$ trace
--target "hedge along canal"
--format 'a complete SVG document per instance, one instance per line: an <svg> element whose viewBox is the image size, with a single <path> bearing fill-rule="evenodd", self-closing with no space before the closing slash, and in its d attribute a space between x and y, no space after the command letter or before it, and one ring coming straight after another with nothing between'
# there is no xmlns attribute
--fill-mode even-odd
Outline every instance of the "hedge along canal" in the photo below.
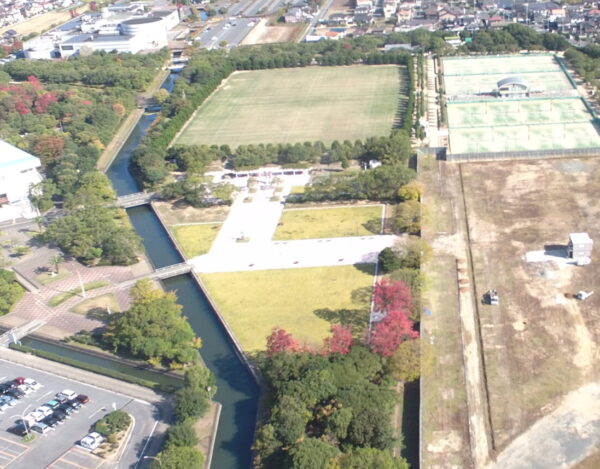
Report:
<svg viewBox="0 0 600 469"><path fill-rule="evenodd" d="M238 355L233 343L209 302L191 275L182 275L162 281L165 289L176 292L184 314L203 343L200 353L204 361L214 374L217 382L218 389L215 400L222 404L222 408L211 467L220 469L251 468L251 450L256 422L259 394L259 388L250 371ZM127 209L132 224L143 242L147 254L155 269L183 261L157 217L149 205ZM141 190L129 170L131 157L156 115L144 115L116 157L107 173L113 184L115 190L120 197Z"/></svg>

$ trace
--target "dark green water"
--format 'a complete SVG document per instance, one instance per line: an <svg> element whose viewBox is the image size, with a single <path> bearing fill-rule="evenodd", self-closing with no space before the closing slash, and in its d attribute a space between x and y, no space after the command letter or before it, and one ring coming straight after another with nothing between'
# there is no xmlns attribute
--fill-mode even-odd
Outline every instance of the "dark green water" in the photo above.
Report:
<svg viewBox="0 0 600 469"><path fill-rule="evenodd" d="M259 388L245 364L238 355L224 328L207 300L191 275L183 275L162 281L166 289L177 292L179 303L183 306L183 311L197 335L202 338L203 346L200 353L205 363L212 371L216 378L218 389L215 399L222 404L222 408L211 467L215 469L251 468L251 451L258 408ZM146 253L156 269L183 261L153 211L147 205L128 209L127 212L136 231L142 238ZM140 191L139 187L129 170L131 156L154 119L156 115L144 115L115 159L107 173L118 195L124 195ZM171 80L164 89L173 88Z"/></svg>

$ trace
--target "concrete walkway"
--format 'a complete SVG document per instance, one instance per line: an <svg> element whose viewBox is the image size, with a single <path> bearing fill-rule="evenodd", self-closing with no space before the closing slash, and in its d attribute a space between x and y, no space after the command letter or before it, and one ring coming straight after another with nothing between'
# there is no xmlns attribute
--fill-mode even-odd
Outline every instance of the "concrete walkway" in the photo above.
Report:
<svg viewBox="0 0 600 469"><path fill-rule="evenodd" d="M378 254L381 250L394 244L397 236L387 235L284 241L271 241L281 217L284 206L280 201L272 201L273 189L260 190L252 194L244 192L238 195L208 254L192 258L188 261L197 273L205 273L329 266L376 262ZM275 194L283 199L290 191L292 185L283 183L283 191ZM243 202L246 197L252 197L252 202Z"/></svg>
<svg viewBox="0 0 600 469"><path fill-rule="evenodd" d="M572 467L595 451L600 444L600 383L590 383L567 395L557 409L539 420L528 430L517 438L497 457L495 462L488 465L485 469L560 469Z"/></svg>

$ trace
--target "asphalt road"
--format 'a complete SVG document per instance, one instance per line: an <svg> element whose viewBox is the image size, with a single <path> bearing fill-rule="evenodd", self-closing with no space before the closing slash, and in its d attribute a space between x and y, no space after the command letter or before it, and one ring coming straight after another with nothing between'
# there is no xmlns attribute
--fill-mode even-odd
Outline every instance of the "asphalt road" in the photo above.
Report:
<svg viewBox="0 0 600 469"><path fill-rule="evenodd" d="M246 36L251 30L255 23L251 18L237 18L230 21L226 19L218 23L212 25L201 33L197 39L200 43L200 47L211 49L218 48L221 41L226 41L228 46L237 46Z"/></svg>
<svg viewBox="0 0 600 469"><path fill-rule="evenodd" d="M158 415L156 407L152 404L111 391L57 376L0 359L0 382L11 380L18 376L33 378L44 387L21 399L16 406L6 409L0 416L0 449L4 455L8 454L0 465L9 469L28 469L45 467L72 448L88 433L95 422L114 409L123 409L134 418L134 427L118 465L113 467L127 468L148 467L147 460L140 460L150 447L155 451L156 442L151 438L156 427ZM89 395L90 401L69 419L45 435L36 434L35 440L24 445L21 438L6 431L10 427L25 414L53 398L55 394L65 389L71 389L78 393Z"/></svg>

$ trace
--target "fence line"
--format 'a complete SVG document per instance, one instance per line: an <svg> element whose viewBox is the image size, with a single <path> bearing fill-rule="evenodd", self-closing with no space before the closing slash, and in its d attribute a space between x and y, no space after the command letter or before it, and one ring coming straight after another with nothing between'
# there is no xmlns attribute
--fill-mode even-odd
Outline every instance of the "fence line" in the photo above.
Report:
<svg viewBox="0 0 600 469"><path fill-rule="evenodd" d="M450 154L446 152L445 160L455 162L483 161L488 160L525 159L565 158L580 157L595 157L600 156L600 147L592 148L566 149L533 150L513 151L500 152L462 153Z"/></svg>

